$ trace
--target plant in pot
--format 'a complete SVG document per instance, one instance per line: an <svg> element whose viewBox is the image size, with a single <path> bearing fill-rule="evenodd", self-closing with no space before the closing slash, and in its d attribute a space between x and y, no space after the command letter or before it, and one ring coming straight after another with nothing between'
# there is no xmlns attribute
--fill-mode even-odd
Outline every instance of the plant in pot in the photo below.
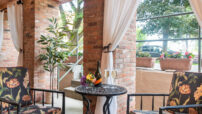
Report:
<svg viewBox="0 0 202 114"><path fill-rule="evenodd" d="M41 35L40 39L36 42L39 43L41 46L42 44L42 51L44 52L39 55L39 59L43 64L44 70L48 71L50 74L50 89L53 90L54 86L53 87L54 81L54 72L56 67L58 66L62 67L63 66L63 62L67 59L68 55L66 54L69 53L65 50L63 50L67 47L66 45L67 43L64 39L66 35L64 30L63 27L58 26L57 19L53 18L49 19L49 20L51 24L49 26L46 30L48 31L48 35ZM50 97L52 95L47 95ZM49 101L49 98L48 99Z"/></svg>
<svg viewBox="0 0 202 114"><path fill-rule="evenodd" d="M194 58L194 55L192 53L186 52L185 53L183 56L182 52L178 52L170 54L166 52L165 52L161 54L160 59L160 66L162 70L170 70L185 71L190 71L192 66L192 58Z"/></svg>
<svg viewBox="0 0 202 114"><path fill-rule="evenodd" d="M136 55L136 66L139 67L145 67L152 68L153 67L155 62L155 58L152 58L150 54L147 52L137 52Z"/></svg>
<svg viewBox="0 0 202 114"><path fill-rule="evenodd" d="M67 61L65 62L68 63L76 63L77 61L77 54L70 54ZM78 59L80 59L83 55L83 53L79 52L78 53ZM77 64L82 64L82 61L81 61Z"/></svg>

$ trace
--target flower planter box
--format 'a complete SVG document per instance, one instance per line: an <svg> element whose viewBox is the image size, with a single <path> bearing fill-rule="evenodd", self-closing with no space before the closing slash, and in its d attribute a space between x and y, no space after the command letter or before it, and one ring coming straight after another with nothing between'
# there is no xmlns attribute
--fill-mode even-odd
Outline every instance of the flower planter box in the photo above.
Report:
<svg viewBox="0 0 202 114"><path fill-rule="evenodd" d="M147 57L137 57L136 60L136 67L145 67L152 68L154 66L155 58Z"/></svg>
<svg viewBox="0 0 202 114"><path fill-rule="evenodd" d="M190 71L192 66L192 59L179 59L171 58L167 58L165 59L160 59L160 66L162 70L170 70L185 71Z"/></svg>
<svg viewBox="0 0 202 114"><path fill-rule="evenodd" d="M75 56L72 56L68 57L68 60L64 62L67 63L76 63L77 61L77 57ZM83 60L82 60L77 64L82 64L83 62ZM79 59L83 56L79 56L78 59Z"/></svg>

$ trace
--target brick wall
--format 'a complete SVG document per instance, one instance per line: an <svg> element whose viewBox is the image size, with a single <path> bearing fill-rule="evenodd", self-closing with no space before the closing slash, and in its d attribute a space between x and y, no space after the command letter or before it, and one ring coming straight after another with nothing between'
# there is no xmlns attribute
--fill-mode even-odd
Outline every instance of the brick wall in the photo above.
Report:
<svg viewBox="0 0 202 114"><path fill-rule="evenodd" d="M114 65L118 72L117 79L116 77L115 82L116 84L124 87L127 88L129 94L130 93L135 93L136 89L135 90L136 83L135 85L136 79L136 33L135 17L131 24L123 39L120 43L114 54ZM122 114L126 113L126 109L127 105L126 106L127 98L127 94L118 97L118 114ZM135 104L134 103L136 102L131 102L131 108L134 108Z"/></svg>
<svg viewBox="0 0 202 114"><path fill-rule="evenodd" d="M35 66L34 73L34 86L36 87L49 89L50 87L50 78L49 73L45 71L42 64L39 60L38 55L41 53L43 53L41 49L42 46L37 43L37 42L42 34L43 35L47 34L46 28L48 27L50 23L49 23L48 19L53 17L57 18L59 15L58 2L51 0L35 0L35 41L34 46L35 44L34 57L34 68ZM55 84L54 87L57 87L57 83L53 83Z"/></svg>
<svg viewBox="0 0 202 114"><path fill-rule="evenodd" d="M103 24L104 6L104 0L84 0L84 61L83 59L84 65L84 73L85 75L91 72L92 73L94 73L96 70L97 61L101 60L102 49L103 45L103 39L102 41L103 33ZM91 104L91 109L94 111L95 106L96 102L96 97L91 97L91 99L93 102ZM85 113L85 106L83 112Z"/></svg>
<svg viewBox="0 0 202 114"><path fill-rule="evenodd" d="M11 38L10 30L8 24L8 22L7 13L3 14L5 15L4 18L4 35L3 40L2 47L0 51L0 67L8 67L15 66L17 65L18 53L14 46L14 45Z"/></svg>

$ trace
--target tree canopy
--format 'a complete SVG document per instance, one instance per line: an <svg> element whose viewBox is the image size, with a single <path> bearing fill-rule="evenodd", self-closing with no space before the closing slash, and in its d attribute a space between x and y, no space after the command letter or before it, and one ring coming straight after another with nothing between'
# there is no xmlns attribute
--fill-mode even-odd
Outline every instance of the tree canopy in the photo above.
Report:
<svg viewBox="0 0 202 114"><path fill-rule="evenodd" d="M70 5L71 9L71 11L65 11L63 7L63 5L62 5L59 7L61 16L61 18L63 26L65 26L65 29L69 38L70 39L72 44L75 45L76 45L77 39L77 35L79 40L81 38L83 37L83 5L84 1L82 0L73 0L68 3Z"/></svg>
<svg viewBox="0 0 202 114"><path fill-rule="evenodd" d="M143 21L139 22L143 24L141 24L141 29L142 33L147 34L147 36L152 35L157 35L162 37L162 39L175 38L181 38L194 37L198 37L198 24L194 15L192 14L188 15L178 16L174 16L169 17L154 19L150 19ZM187 0L144 0L140 5L137 12L137 17L138 19L145 18L149 18L158 16L162 16L174 14L178 13L191 12L192 10L189 4L189 1ZM163 50L166 51L167 51L167 41L163 41Z"/></svg>

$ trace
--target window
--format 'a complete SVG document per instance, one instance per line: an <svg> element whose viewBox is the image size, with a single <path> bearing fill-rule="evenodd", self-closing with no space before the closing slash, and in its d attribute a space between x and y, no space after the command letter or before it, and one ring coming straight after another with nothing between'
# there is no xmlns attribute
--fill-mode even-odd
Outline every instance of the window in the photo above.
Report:
<svg viewBox="0 0 202 114"><path fill-rule="evenodd" d="M138 9L137 14L137 29L136 27L137 38L136 42L137 51L148 52L149 52L152 57L159 58L162 52L172 53L181 52L184 54L187 51L192 53L196 56L193 58L193 62L191 71L200 72L201 72L201 30L198 24L195 16L193 13L188 0L143 0ZM158 58L157 60L154 69L160 69L159 60Z"/></svg>

